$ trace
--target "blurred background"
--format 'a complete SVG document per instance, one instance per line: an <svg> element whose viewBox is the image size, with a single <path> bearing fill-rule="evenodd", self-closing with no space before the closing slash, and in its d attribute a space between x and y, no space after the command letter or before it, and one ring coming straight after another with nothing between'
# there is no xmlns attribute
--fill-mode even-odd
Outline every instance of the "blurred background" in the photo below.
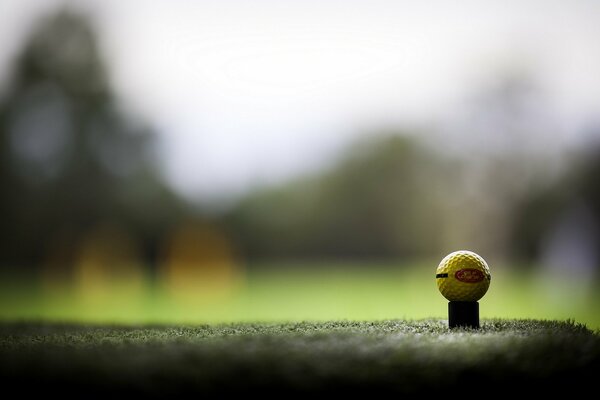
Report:
<svg viewBox="0 0 600 400"><path fill-rule="evenodd" d="M0 1L0 318L111 322L202 322L445 317L447 303L437 291L434 276L438 262L450 251L470 248L489 262L494 280L481 303L482 317L572 319L600 329L600 3L586 0L570 1L361 2L273 1Z"/></svg>

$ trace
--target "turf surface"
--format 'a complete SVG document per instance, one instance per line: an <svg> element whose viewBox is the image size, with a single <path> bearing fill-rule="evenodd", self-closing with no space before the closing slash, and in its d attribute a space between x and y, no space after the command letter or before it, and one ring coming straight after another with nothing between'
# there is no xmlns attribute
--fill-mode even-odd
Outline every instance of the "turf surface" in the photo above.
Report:
<svg viewBox="0 0 600 400"><path fill-rule="evenodd" d="M186 290L170 290L162 279L122 282L99 278L87 283L76 279L60 282L46 282L41 277L0 275L0 320L36 320L102 324L106 323L187 325L252 322L313 321L349 320L362 321L397 319L417 319L447 316L447 302L439 292L435 280L435 269L439 260L410 264L394 263L312 263L256 265L243 272L231 286L220 287L221 291L209 291L213 282L196 282ZM525 268L494 265L492 269L492 285L480 303L481 318L573 320L595 329L600 329L600 280L583 279L575 274L561 276L536 268Z"/></svg>
<svg viewBox="0 0 600 400"><path fill-rule="evenodd" d="M163 396L185 393L230 392L254 390L337 391L372 394L378 391L389 391L401 393L479 394L482 389L491 393L534 392L593 388L600 362L600 336L577 323L527 320L484 320L480 330L447 330L445 320L391 321L372 322L334 322L270 324L241 324L182 326L113 326L36 323L0 323L0 370L3 380L23 393L40 390L103 395L109 393Z"/></svg>

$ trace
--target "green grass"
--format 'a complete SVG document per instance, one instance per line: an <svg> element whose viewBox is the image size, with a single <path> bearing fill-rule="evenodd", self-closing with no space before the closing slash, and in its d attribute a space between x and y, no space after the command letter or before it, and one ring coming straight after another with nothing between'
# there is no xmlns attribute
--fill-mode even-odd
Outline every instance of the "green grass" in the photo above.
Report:
<svg viewBox="0 0 600 400"><path fill-rule="evenodd" d="M503 393L550 392L562 389L576 391L594 388L596 373L600 367L600 336L581 325L571 322L484 319L481 330L448 330L444 321L432 319L412 321L394 320L371 322L317 322L175 326L117 326L33 323L0 323L0 376L24 394L41 388L48 393L53 390L100 395L105 393L159 395L257 390L351 391L372 394L377 392L462 394Z"/></svg>
<svg viewBox="0 0 600 400"><path fill-rule="evenodd" d="M129 286L99 281L94 291L90 292L78 286L76 280L61 287L49 287L39 280L24 279L18 280L0 277L0 320L34 320L103 323L145 324L150 323L179 324L256 322L277 322L307 320L325 321L334 320L366 320L444 318L447 314L447 302L439 293L434 281L435 261L428 263L405 265L399 263L352 265L341 264L256 266L243 272L237 281L220 293L205 296L202 284L186 296L166 290L159 282L153 284L148 280L133 283ZM528 272L495 265L492 269L492 281L489 291L480 302L481 316L487 318L505 318L573 320L594 329L600 329L600 289L598 282L534 271Z"/></svg>

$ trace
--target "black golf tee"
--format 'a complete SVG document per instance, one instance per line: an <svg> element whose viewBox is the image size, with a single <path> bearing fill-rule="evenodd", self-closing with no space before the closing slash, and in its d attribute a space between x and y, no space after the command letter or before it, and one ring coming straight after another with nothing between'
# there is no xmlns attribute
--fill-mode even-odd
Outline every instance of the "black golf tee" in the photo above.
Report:
<svg viewBox="0 0 600 400"><path fill-rule="evenodd" d="M448 304L448 312L449 328L463 327L474 328L476 329L480 327L479 320L479 303L475 301L468 302L454 301L450 301Z"/></svg>

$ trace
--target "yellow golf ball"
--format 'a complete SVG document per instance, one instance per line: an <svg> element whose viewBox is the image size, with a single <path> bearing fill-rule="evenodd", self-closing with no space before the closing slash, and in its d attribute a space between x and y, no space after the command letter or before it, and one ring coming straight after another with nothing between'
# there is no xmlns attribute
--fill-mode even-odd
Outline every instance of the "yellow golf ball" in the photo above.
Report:
<svg viewBox="0 0 600 400"><path fill-rule="evenodd" d="M438 288L442 295L450 301L477 301L482 298L489 288L491 277L489 268L485 260L480 256L473 252L465 250L461 250L449 254L442 260L437 268L436 275L436 280Z"/></svg>

